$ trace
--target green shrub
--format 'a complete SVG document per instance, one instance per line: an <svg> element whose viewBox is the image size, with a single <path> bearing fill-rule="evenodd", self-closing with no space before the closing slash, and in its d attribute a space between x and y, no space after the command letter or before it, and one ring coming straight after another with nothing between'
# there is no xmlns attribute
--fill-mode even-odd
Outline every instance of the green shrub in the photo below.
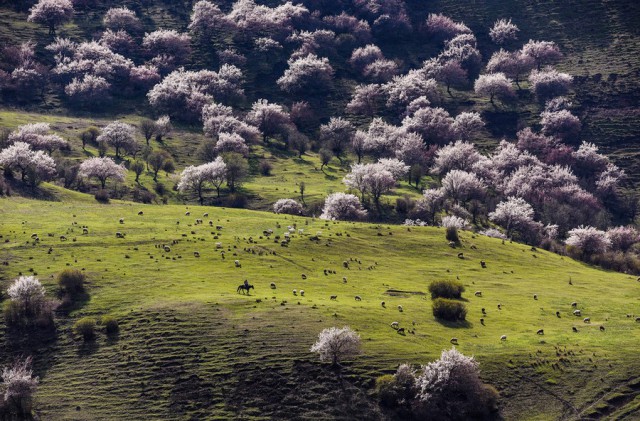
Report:
<svg viewBox="0 0 640 421"><path fill-rule="evenodd" d="M375 382L375 389L380 403L384 406L389 407L393 407L397 405L398 397L398 392L396 387L394 375L388 374L378 377Z"/></svg>
<svg viewBox="0 0 640 421"><path fill-rule="evenodd" d="M439 298L460 299L462 294L465 290L465 288L461 282L453 280L443 280L441 281L434 281L430 283L429 287L429 291L432 299Z"/></svg>
<svg viewBox="0 0 640 421"><path fill-rule="evenodd" d="M84 291L84 282L86 277L80 270L74 269L66 269L58 274L58 284L62 291L72 295L80 292Z"/></svg>
<svg viewBox="0 0 640 421"><path fill-rule="evenodd" d="M21 307L19 303L14 301L8 300L3 305L3 310L5 322L8 326L13 326L20 325L23 320L23 312Z"/></svg>
<svg viewBox="0 0 640 421"><path fill-rule="evenodd" d="M116 334L119 330L119 325L115 317L111 316L104 316L101 321L101 323L104 327L107 334L107 335L111 335Z"/></svg>
<svg viewBox="0 0 640 421"><path fill-rule="evenodd" d="M465 320L467 311L464 303L458 301L442 298L436 298L433 302L433 314L436 318L449 321L461 321Z"/></svg>
<svg viewBox="0 0 640 421"><path fill-rule="evenodd" d="M92 339L95 335L96 323L96 319L89 317L84 317L75 322L73 329L76 334L83 336L84 340L88 340Z"/></svg>
<svg viewBox="0 0 640 421"><path fill-rule="evenodd" d="M110 199L109 193L104 189L100 189L102 190L97 191L94 196L95 200L101 203L105 204L109 203Z"/></svg>
<svg viewBox="0 0 640 421"><path fill-rule="evenodd" d="M458 243L460 242L458 234L457 228L453 227L447 227L446 230L446 239L453 242Z"/></svg>

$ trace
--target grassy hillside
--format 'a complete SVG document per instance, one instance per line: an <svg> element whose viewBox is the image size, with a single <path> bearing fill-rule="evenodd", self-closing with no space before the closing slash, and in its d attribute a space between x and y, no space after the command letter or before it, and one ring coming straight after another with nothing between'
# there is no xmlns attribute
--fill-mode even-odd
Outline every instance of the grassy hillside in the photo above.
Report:
<svg viewBox="0 0 640 421"><path fill-rule="evenodd" d="M434 359L457 337L459 350L480 360L484 379L501 390L504 417L510 419L584 418L606 414L617 419L637 418L639 384L637 350L640 326L634 319L640 312L640 282L626 275L595 270L583 264L523 245L462 233L462 249L449 248L442 229L332 222L221 208L173 206L148 206L126 203L102 205L72 201L61 203L10 198L0 201L2 219L0 252L2 289L19 274L37 274L54 297L54 276L64 268L75 267L87 273L89 298L68 316L57 316L57 335L47 338L2 336L1 363L28 350L34 354L36 372L41 378L36 409L43 419L183 419L228 418L262 419L285 418L383 418L370 395L374 378L404 362L425 363ZM332 325L350 325L362 335L364 355L347 364L342 382L307 351L319 330ZM427 288L431 280L459 278L466 285L467 324L453 325L439 323L433 318ZM100 335L95 342L85 343L70 331L73 321L84 316L114 315L122 327L117 339ZM289 225L305 231L295 232L287 248L261 234L267 228L282 236ZM246 279L256 286L249 297L236 293L236 287ZM416 332L400 336L389 327L393 320ZM591 324L571 314L573 300ZM177 241L168 253L157 247ZM305 289L305 296L293 296L292 289ZM39 233L40 243L30 240L31 233ZM214 245L221 241L225 257ZM204 225L194 225L196 218L204 218ZM88 226L89 234L83 236L81 226ZM115 238L116 231L126 234L124 239ZM484 325L479 322L485 307ZM542 327L545 336L535 335Z"/></svg>

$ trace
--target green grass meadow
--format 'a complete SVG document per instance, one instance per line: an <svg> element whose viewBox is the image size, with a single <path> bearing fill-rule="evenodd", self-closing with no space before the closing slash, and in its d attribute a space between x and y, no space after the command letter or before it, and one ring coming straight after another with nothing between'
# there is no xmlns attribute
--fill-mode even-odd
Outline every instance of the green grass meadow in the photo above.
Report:
<svg viewBox="0 0 640 421"><path fill-rule="evenodd" d="M364 391L372 387L372 378L393 370L401 362L424 364L434 359L457 337L459 350L479 359L485 380L496 385L503 395L503 412L508 419L546 419L559 417L566 409L558 398L539 399L550 391L572 403L583 415L616 410L619 406L591 407L593 397L613 393L636 378L640 365L636 355L640 338L640 283L633 276L597 270L570 259L530 247L462 232L462 247L452 249L444 238L444 229L326 221L244 210L191 206L148 206L123 202L106 205L76 201L62 203L10 198L0 200L0 260L9 264L0 266L3 289L19 274L36 274L54 298L56 273L71 266L87 273L89 299L68 316L58 316L55 339L3 338L4 358L23 352L25 344L37 344L34 354L37 372L41 377L36 406L43 419L112 419L126 416L146 419L230 417L269 418L288 405L271 410L259 397L247 398L241 408L228 400L234 389L254 366L280 375L291 383L296 364L322 367L308 351L318 332L326 327L348 325L361 333L364 353L344 368L350 379ZM430 280L458 279L466 286L467 324L442 324L433 318L428 287ZM117 340L103 335L88 345L72 334L71 324L81 316L114 315L122 326ZM206 398L179 393L181 381L203 382L197 389L209 391ZM255 287L250 296L238 294L235 288L247 278ZM389 325L394 321L416 334L398 335ZM280 245L289 226L296 228L287 247ZM573 317L571 303L576 301L583 317ZM319 386L308 394L329 394ZM269 239L262 234L267 228L275 231ZM308 417L316 412L302 405ZM304 297L292 293L304 289ZM30 239L37 232L40 242ZM319 417L332 418L330 411Z"/></svg>

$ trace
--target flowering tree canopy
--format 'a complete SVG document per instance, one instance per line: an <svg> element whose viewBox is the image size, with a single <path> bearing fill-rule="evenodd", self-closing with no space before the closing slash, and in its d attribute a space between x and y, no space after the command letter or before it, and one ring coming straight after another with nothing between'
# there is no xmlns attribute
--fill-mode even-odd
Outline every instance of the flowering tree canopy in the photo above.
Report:
<svg viewBox="0 0 640 421"><path fill-rule="evenodd" d="M366 218L367 211L363 209L359 199L355 195L343 193L334 193L326 197L323 209L320 219L335 220L356 220Z"/></svg>
<svg viewBox="0 0 640 421"><path fill-rule="evenodd" d="M321 331L315 344L311 347L310 351L319 354L321 361L331 362L333 365L337 365L341 360L355 356L360 353L360 336L353 330L350 327L346 326L342 328L333 327L325 329Z"/></svg>
<svg viewBox="0 0 640 421"><path fill-rule="evenodd" d="M55 34L55 30L57 26L72 19L74 10L71 0L39 0L30 10L28 21L42 24L48 26L50 35Z"/></svg>
<svg viewBox="0 0 640 421"><path fill-rule="evenodd" d="M83 161L80 165L78 176L85 178L95 178L99 180L103 189L104 189L108 179L113 179L117 181L124 181L126 173L126 169L122 166L115 163L111 158L106 157L100 158L99 156Z"/></svg>
<svg viewBox="0 0 640 421"><path fill-rule="evenodd" d="M28 143L20 142L16 142L0 152L0 164L5 170L10 172L16 170L20 172L22 181L29 180L32 185L35 186L44 180L52 178L55 174L56 167L53 158L42 151L33 151Z"/></svg>

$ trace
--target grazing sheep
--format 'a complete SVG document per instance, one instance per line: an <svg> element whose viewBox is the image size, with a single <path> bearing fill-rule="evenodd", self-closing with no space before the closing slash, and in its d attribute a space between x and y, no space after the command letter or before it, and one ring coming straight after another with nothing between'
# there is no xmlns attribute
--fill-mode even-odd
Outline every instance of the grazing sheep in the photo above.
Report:
<svg viewBox="0 0 640 421"><path fill-rule="evenodd" d="M577 302L572 302L571 305L571 307L575 307L573 308L577 307Z"/></svg>
<svg viewBox="0 0 640 421"><path fill-rule="evenodd" d="M574 309L573 314L576 316L581 316L581 310L575 310Z"/></svg>
<svg viewBox="0 0 640 421"><path fill-rule="evenodd" d="M636 317L635 320L636 322L640 322L640 317Z"/></svg>
<svg viewBox="0 0 640 421"><path fill-rule="evenodd" d="M397 331L398 334L400 334L404 335L405 333L405 328L398 328Z"/></svg>
<svg viewBox="0 0 640 421"><path fill-rule="evenodd" d="M124 239L125 235L120 232L116 232L116 238L119 238Z"/></svg>
<svg viewBox="0 0 640 421"><path fill-rule="evenodd" d="M198 258L200 257L200 253L198 251L194 251L194 257Z"/></svg>
<svg viewBox="0 0 640 421"><path fill-rule="evenodd" d="M399 312L403 312L403 308L402 305L398 305L398 308Z"/></svg>
<svg viewBox="0 0 640 421"><path fill-rule="evenodd" d="M458 343L458 338L452 337L454 338L451 338L450 342L455 345L459 344Z"/></svg>
<svg viewBox="0 0 640 421"><path fill-rule="evenodd" d="M203 217L207 217L210 215L208 213L204 213L203 216Z"/></svg>
<svg viewBox="0 0 640 421"><path fill-rule="evenodd" d="M303 273L302 275L301 273L301 277L304 281L305 280L307 279L307 275Z"/></svg>
<svg viewBox="0 0 640 421"><path fill-rule="evenodd" d="M386 304L385 301L382 301L381 304L382 307L385 308L386 308Z"/></svg>
<svg viewBox="0 0 640 421"><path fill-rule="evenodd" d="M399 325L399 322L395 321L391 323L391 327L394 329L398 329Z"/></svg>
<svg viewBox="0 0 640 421"><path fill-rule="evenodd" d="M298 234L301 235L304 233L304 229L298 229Z"/></svg>
<svg viewBox="0 0 640 421"><path fill-rule="evenodd" d="M507 335L502 335L500 339L502 341L506 341L507 339Z"/></svg>
<svg viewBox="0 0 640 421"><path fill-rule="evenodd" d="M331 295L330 298L330 300L337 300L337 295Z"/></svg>
<svg viewBox="0 0 640 421"><path fill-rule="evenodd" d="M483 317L482 319L481 317L480 322L483 326L485 322Z"/></svg>
<svg viewBox="0 0 640 421"><path fill-rule="evenodd" d="M272 281L270 285L271 289L276 289L276 284L273 282Z"/></svg>
<svg viewBox="0 0 640 421"><path fill-rule="evenodd" d="M360 296L356 295L355 298L356 301L361 301L362 299Z"/></svg>
<svg viewBox="0 0 640 421"><path fill-rule="evenodd" d="M605 327L602 325L599 327L600 331L605 331Z"/></svg>
<svg viewBox="0 0 640 421"><path fill-rule="evenodd" d="M297 291L295 288L293 291L293 295L296 296L297 296Z"/></svg>
<svg viewBox="0 0 640 421"><path fill-rule="evenodd" d="M537 294L534 294L533 296L534 300L537 300L538 298Z"/></svg>
<svg viewBox="0 0 640 421"><path fill-rule="evenodd" d="M538 335L544 335L544 331L543 329L539 329L537 332Z"/></svg>
<svg viewBox="0 0 640 421"><path fill-rule="evenodd" d="M577 333L578 331L577 327L573 326L572 329L573 332Z"/></svg>
<svg viewBox="0 0 640 421"><path fill-rule="evenodd" d="M461 259L464 259L464 254L461 252L457 254L457 257Z"/></svg>
<svg viewBox="0 0 640 421"><path fill-rule="evenodd" d="M349 262L347 261L343 261L343 267L345 268L349 268Z"/></svg>
<svg viewBox="0 0 640 421"><path fill-rule="evenodd" d="M481 297L482 296L482 292L481 291L477 291L473 294L477 297Z"/></svg>
<svg viewBox="0 0 640 421"><path fill-rule="evenodd" d="M500 311L501 309L501 304L498 304L497 307Z"/></svg>
<svg viewBox="0 0 640 421"><path fill-rule="evenodd" d="M87 228L83 228L83 235L88 235L89 232Z"/></svg>
<svg viewBox="0 0 640 421"><path fill-rule="evenodd" d="M139 216L143 216L144 212L142 211L140 211L136 214Z"/></svg>
<svg viewBox="0 0 640 421"><path fill-rule="evenodd" d="M166 253L167 251L167 253L171 251L171 248L170 247L165 245L163 248Z"/></svg>
<svg viewBox="0 0 640 421"><path fill-rule="evenodd" d="M67 241L67 237L63 235L61 235L60 238L61 241Z"/></svg>
<svg viewBox="0 0 640 421"><path fill-rule="evenodd" d="M556 315L559 319L561 316L561 315L559 311L556 311Z"/></svg>
<svg viewBox="0 0 640 421"><path fill-rule="evenodd" d="M217 249L221 249L223 247L221 242L216 242L215 245Z"/></svg>
<svg viewBox="0 0 640 421"><path fill-rule="evenodd" d="M482 260L480 262L482 268L486 268L486 262Z"/></svg>
<svg viewBox="0 0 640 421"><path fill-rule="evenodd" d="M583 322L586 323L590 323L590 319L591 318L587 317L583 319Z"/></svg>
<svg viewBox="0 0 640 421"><path fill-rule="evenodd" d="M304 296L305 292L304 290L300 290L300 296Z"/></svg>
<svg viewBox="0 0 640 421"><path fill-rule="evenodd" d="M236 268L237 266L237 268L241 267L240 261L239 260L235 260L234 263Z"/></svg>
<svg viewBox="0 0 640 421"><path fill-rule="evenodd" d="M216 230L222 230L223 228L224 227L220 225L216 225Z"/></svg>
<svg viewBox="0 0 640 421"><path fill-rule="evenodd" d="M347 277L343 277L343 283L347 283Z"/></svg>
<svg viewBox="0 0 640 421"><path fill-rule="evenodd" d="M32 239L34 239L38 237L38 234L37 233L33 233L31 236Z"/></svg>
<svg viewBox="0 0 640 421"><path fill-rule="evenodd" d="M455 248L456 244L454 241L451 241L448 243L451 248Z"/></svg>
<svg viewBox="0 0 640 421"><path fill-rule="evenodd" d="M487 309L483 308L481 310L484 316L485 314L486 316L486 310Z"/></svg>
<svg viewBox="0 0 640 421"><path fill-rule="evenodd" d="M124 224L124 218L120 218L119 221L120 224Z"/></svg>
<svg viewBox="0 0 640 421"><path fill-rule="evenodd" d="M196 219L196 225L202 224L203 222L203 220L201 219Z"/></svg>
<svg viewBox="0 0 640 421"><path fill-rule="evenodd" d="M186 213L185 211L185 216L190 216L190 212L188 210Z"/></svg>

